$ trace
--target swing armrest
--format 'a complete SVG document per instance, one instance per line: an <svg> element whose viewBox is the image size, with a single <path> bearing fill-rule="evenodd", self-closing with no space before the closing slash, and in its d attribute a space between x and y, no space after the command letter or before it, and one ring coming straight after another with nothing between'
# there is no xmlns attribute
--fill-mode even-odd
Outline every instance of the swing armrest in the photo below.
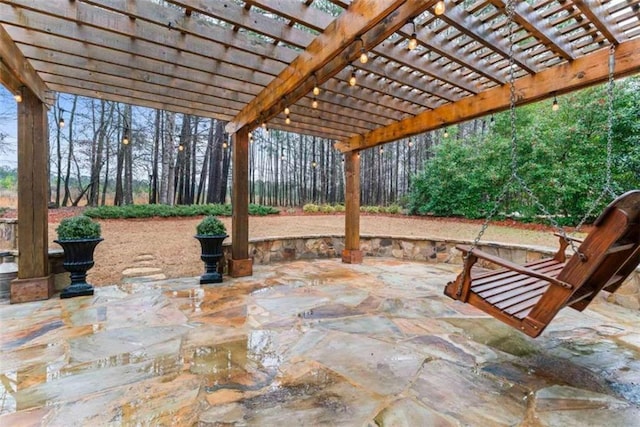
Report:
<svg viewBox="0 0 640 427"><path fill-rule="evenodd" d="M548 282L555 285L569 289L573 289L573 286L565 282L556 279L533 270L525 266L517 264L502 258L490 254L476 248L472 249L470 246L462 245L455 246L464 253L467 254L471 254L478 258L484 259L490 262L516 272Z"/></svg>
<svg viewBox="0 0 640 427"><path fill-rule="evenodd" d="M566 238L568 240L573 241L579 243L583 243L584 239L567 235ZM565 238L561 233L556 232L555 231L554 236L558 237L562 240L566 239Z"/></svg>

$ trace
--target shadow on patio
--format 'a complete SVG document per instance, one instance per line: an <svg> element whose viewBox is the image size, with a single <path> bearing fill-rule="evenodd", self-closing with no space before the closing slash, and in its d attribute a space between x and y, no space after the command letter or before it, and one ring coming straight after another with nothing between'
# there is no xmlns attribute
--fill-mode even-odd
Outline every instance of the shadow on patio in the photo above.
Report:
<svg viewBox="0 0 640 427"><path fill-rule="evenodd" d="M539 339L533 340L469 307L442 296L443 286L457 274L459 266L367 258L363 265L346 265L336 259L294 262L254 267L254 277L226 280L220 287L200 286L196 277L97 288L95 296L0 306L2 363L1 425L244 425L528 425L637 425L640 415L640 326L637 312L607 303L601 298L582 314L566 308Z"/></svg>

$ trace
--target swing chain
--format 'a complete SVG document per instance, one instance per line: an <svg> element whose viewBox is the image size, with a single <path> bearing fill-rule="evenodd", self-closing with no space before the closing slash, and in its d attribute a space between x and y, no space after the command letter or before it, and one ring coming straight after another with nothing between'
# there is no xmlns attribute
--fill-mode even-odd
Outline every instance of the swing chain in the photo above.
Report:
<svg viewBox="0 0 640 427"><path fill-rule="evenodd" d="M509 47L508 57L509 61L509 81L511 130L511 168L512 172L509 181L504 185L500 195L496 200L492 209L486 217L478 234L475 238L469 252L465 255L463 261L466 266L469 256L471 256L472 252L478 245L488 227L491 220L497 213L499 208L503 205L509 191L512 179L516 177L517 163L517 144L515 122L515 111L516 97L514 67L515 63L513 38L514 36L514 11L513 0L508 0L505 6L507 14ZM465 279L466 269L463 269L462 278L459 282L456 290L456 294L459 298L462 293L462 289Z"/></svg>
<svg viewBox="0 0 640 427"><path fill-rule="evenodd" d="M614 78L615 58L615 45L611 44L609 54L609 68L608 83L606 91L608 108L607 127L607 140L606 151L607 149L605 183L602 191L596 199L592 203L584 216L576 227L576 231L580 231L587 219L590 218L593 211L607 194L613 198L617 197L611 185L612 179L612 149L613 131L614 103L614 94L615 82Z"/></svg>
<svg viewBox="0 0 640 427"><path fill-rule="evenodd" d="M508 40L509 42L509 80L510 102L509 110L510 114L511 150L511 175L508 181L504 186L492 209L485 219L480 231L474 240L472 246L463 259L465 266L468 262L468 258L472 255L472 251L477 247L481 239L488 227L490 222L504 202L510 189L510 185L514 180L519 184L536 206L540 210L568 244L572 249L583 261L587 258L581 253L580 253L573 240L569 238L564 230L539 200L532 191L518 174L517 149L516 110L515 66L514 43L514 16L515 12L514 7L513 0L508 0L505 6L509 28ZM462 276L458 283L456 291L456 296L461 296L467 268L462 270Z"/></svg>

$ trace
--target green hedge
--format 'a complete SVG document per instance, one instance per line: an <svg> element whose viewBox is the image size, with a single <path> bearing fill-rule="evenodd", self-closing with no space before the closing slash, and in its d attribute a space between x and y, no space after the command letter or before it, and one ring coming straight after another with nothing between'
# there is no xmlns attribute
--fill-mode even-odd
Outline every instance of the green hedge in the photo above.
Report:
<svg viewBox="0 0 640 427"><path fill-rule="evenodd" d="M151 205L139 205L107 206L93 207L85 209L84 215L94 218L106 219L121 218L139 218L162 217L187 217L207 215L216 216L231 216L232 212L231 205L225 204L187 205L182 205L172 206L159 204ZM271 207L253 204L249 204L249 215L263 216L274 214L279 214L279 210Z"/></svg>

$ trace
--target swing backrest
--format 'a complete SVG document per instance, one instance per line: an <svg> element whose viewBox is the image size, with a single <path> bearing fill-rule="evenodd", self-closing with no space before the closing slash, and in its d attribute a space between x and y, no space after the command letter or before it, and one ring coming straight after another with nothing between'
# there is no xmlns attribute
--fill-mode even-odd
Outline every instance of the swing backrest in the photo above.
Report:
<svg viewBox="0 0 640 427"><path fill-rule="evenodd" d="M574 302L579 298L583 298L598 292L611 283L625 279L637 266L637 252L640 245L640 190L634 190L626 193L616 199L608 206L594 223L594 228L579 247L578 253L573 255L566 264L558 279L574 286L574 293L569 301Z"/></svg>

